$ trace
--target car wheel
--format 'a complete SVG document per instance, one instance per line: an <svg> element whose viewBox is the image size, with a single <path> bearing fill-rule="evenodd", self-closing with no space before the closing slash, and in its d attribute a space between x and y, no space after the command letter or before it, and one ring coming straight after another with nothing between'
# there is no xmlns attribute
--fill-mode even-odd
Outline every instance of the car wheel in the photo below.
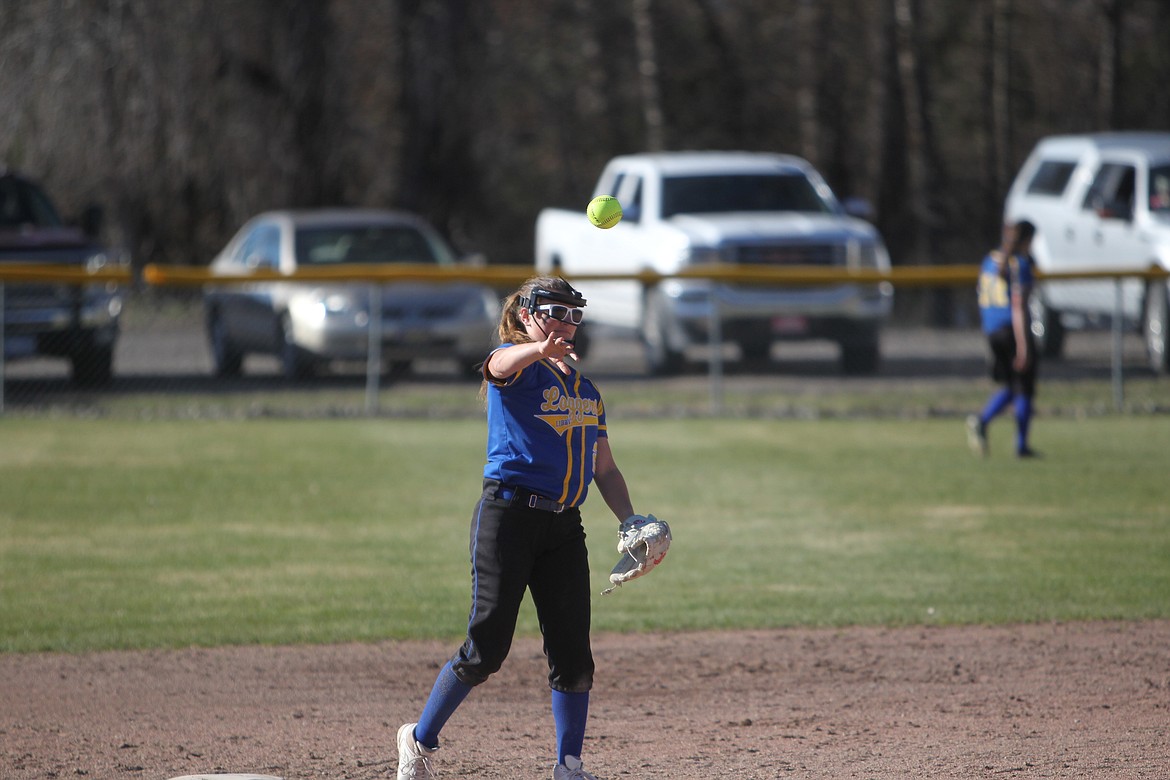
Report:
<svg viewBox="0 0 1170 780"><path fill-rule="evenodd" d="M1144 332L1147 354L1150 367L1155 373L1162 374L1170 370L1170 315L1170 287L1164 282L1153 282L1148 287L1146 297Z"/></svg>
<svg viewBox="0 0 1170 780"><path fill-rule="evenodd" d="M93 344L91 340L86 340L87 346L71 355L71 377L74 384L81 387L96 387L108 385L112 379L113 345L98 346Z"/></svg>
<svg viewBox="0 0 1170 780"><path fill-rule="evenodd" d="M841 362L842 371L847 375L869 375L877 372L880 365L880 341L876 329L871 332L861 333L840 342Z"/></svg>
<svg viewBox="0 0 1170 780"><path fill-rule="evenodd" d="M661 376L679 374L685 365L685 356L681 348L673 343L668 313L660 295L653 293L647 295L643 309L642 334L648 368L652 374Z"/></svg>
<svg viewBox="0 0 1170 780"><path fill-rule="evenodd" d="M1059 311L1048 307L1039 294L1033 294L1029 300L1030 326L1039 354L1044 357L1059 359L1063 355L1065 336L1065 331Z"/></svg>
<svg viewBox="0 0 1170 780"><path fill-rule="evenodd" d="M208 325L208 332L215 375L221 377L233 377L241 375L243 356L231 342L220 316L216 313L211 316Z"/></svg>
<svg viewBox="0 0 1170 780"><path fill-rule="evenodd" d="M287 379L302 379L311 375L313 370L312 362L301 348L296 344L291 322L287 314L280 319L279 331L280 357L282 373Z"/></svg>

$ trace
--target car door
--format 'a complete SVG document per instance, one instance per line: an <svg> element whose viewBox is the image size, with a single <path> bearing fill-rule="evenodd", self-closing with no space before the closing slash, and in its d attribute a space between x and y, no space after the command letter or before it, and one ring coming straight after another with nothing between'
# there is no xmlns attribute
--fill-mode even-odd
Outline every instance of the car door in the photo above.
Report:
<svg viewBox="0 0 1170 780"><path fill-rule="evenodd" d="M1070 270L1088 271L1099 270L1140 270L1148 265L1148 239L1135 220L1136 192L1146 192L1146 172L1137 159L1124 155L1102 157L1094 174L1093 181L1080 204L1079 223L1071 257ZM1107 279L1080 282L1072 286L1075 308L1092 312L1112 312L1115 301L1115 282ZM1123 282L1123 306L1127 315L1136 316L1141 298L1141 284L1136 280L1130 279Z"/></svg>
<svg viewBox="0 0 1170 780"><path fill-rule="evenodd" d="M642 211L645 200L645 183L649 177L643 177L636 171L623 171L614 176L612 190L623 209L623 219L615 226L606 230L585 230L584 240L588 243L580 255L589 258L589 273L633 274L643 270L647 264L644 250L645 243L638 237L644 232ZM600 280L589 282L582 287L589 301L588 305L600 320L622 327L633 328L640 325L643 288L641 282L630 280Z"/></svg>
<svg viewBox="0 0 1170 780"><path fill-rule="evenodd" d="M1042 270L1063 270L1070 253L1070 245L1075 239L1077 228L1075 220L1079 215L1079 205L1084 191L1078 190L1075 181L1092 175L1087 170L1076 177L1078 162L1069 152L1061 155L1039 161L1023 187L1017 182L1010 197L1007 219L1012 222L1023 217L1037 225L1038 235L1033 247Z"/></svg>
<svg viewBox="0 0 1170 780"><path fill-rule="evenodd" d="M275 310L275 291L279 282L265 281L254 281L241 284L234 298L234 304L231 314L235 329L234 336L238 343L250 351L274 352L278 345L277 314ZM241 246L238 260L248 274L254 274L258 271L270 272L279 268L280 228L276 223L264 222L256 227Z"/></svg>

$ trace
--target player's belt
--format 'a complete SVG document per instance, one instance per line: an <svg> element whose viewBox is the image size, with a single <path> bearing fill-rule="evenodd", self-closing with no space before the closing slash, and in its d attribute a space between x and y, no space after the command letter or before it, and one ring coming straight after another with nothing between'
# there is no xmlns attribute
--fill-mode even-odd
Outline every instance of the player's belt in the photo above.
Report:
<svg viewBox="0 0 1170 780"><path fill-rule="evenodd" d="M496 491L496 496L500 499L508 502L513 505L522 505L532 509L557 513L561 513L567 508L565 504L557 502L521 488L514 488L502 486Z"/></svg>

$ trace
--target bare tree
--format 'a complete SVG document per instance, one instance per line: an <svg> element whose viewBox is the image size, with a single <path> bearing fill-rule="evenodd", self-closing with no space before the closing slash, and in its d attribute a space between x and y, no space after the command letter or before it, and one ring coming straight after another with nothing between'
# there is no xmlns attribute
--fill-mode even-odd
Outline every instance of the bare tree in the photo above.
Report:
<svg viewBox="0 0 1170 780"><path fill-rule="evenodd" d="M975 3L928 3L921 0L630 0L629 12L615 13L580 0L425 0L141 3L130 0L25 0L0 3L0 160L42 178L71 215L92 201L106 207L109 232L132 247L136 262L205 262L242 220L263 207L336 202L404 207L423 212L459 242L503 260L528 261L535 214L542 205L580 203L603 161L623 150L677 146L792 149L810 158L845 195L860 190L876 202L878 223L899 262L968 259L996 225L1004 188L1038 136L1113 127L1166 127L1170 117L1162 87L1170 73L1170 5L1162 0L986 0Z"/></svg>
<svg viewBox="0 0 1170 780"><path fill-rule="evenodd" d="M817 62L824 49L823 43L818 34L818 9L814 0L800 0L796 14L796 27L798 34L796 45L798 70L803 76L798 86L796 96L796 109L798 118L801 156L816 163L820 158L818 146L821 133L817 89L819 82Z"/></svg>
<svg viewBox="0 0 1170 780"><path fill-rule="evenodd" d="M996 192L1002 191L1011 174L1010 170L1013 128L1010 92L1010 79L1013 57L1013 47L1012 0L991 0L991 9L988 15L989 31L987 42L989 73L987 83L990 94L987 103L987 114L990 119L990 154L992 178L991 191Z"/></svg>
<svg viewBox="0 0 1170 780"><path fill-rule="evenodd" d="M453 97L453 78L459 66L454 48L457 30L466 12L466 2L438 3L427 0L404 0L399 4L397 51L401 59L398 71L402 79L400 102L396 112L403 126L398 168L402 174L396 192L397 201L408 208L435 215L443 208L435 186L443 173L439 165L451 147L451 134L456 132L446 107Z"/></svg>
<svg viewBox="0 0 1170 780"><path fill-rule="evenodd" d="M1117 99L1121 74L1120 61L1124 23L1127 7L1126 0L1098 0L1103 23L1100 40L1097 92L1097 124L1103 128L1115 128L1118 124L1119 105Z"/></svg>
<svg viewBox="0 0 1170 780"><path fill-rule="evenodd" d="M654 38L654 26L650 0L632 0L632 16L634 23L637 63L638 81L641 93L642 113L645 125L645 149L652 151L664 149L664 114L660 96L658 59Z"/></svg>
<svg viewBox="0 0 1170 780"><path fill-rule="evenodd" d="M926 150L927 127L924 121L923 95L919 88L919 76L920 64L917 45L917 10L915 0L894 0L894 13L896 37L898 72L905 109L904 117L907 139L907 162L909 177L908 198L914 226L911 248L915 259L921 262L930 258L929 236L927 228L931 220L931 205L928 199L928 164Z"/></svg>

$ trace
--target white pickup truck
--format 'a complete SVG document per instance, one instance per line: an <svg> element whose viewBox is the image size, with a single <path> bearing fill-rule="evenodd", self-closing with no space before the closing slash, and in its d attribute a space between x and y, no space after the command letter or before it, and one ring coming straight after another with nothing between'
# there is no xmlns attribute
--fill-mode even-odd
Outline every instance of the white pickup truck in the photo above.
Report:
<svg viewBox="0 0 1170 780"><path fill-rule="evenodd" d="M1116 132L1095 134L1054 136L1041 139L1020 169L1005 202L1005 220L1027 219L1035 224L1037 231L1032 248L1039 270L1049 273L1057 272L1170 270L1170 133ZM1116 282L1112 279L1043 281L1032 299L1032 329L1046 355L1061 356L1067 327L1113 316L1116 306ZM1149 365L1156 373L1170 372L1170 286L1165 279L1129 278L1121 284L1121 319L1140 328L1146 344Z"/></svg>
<svg viewBox="0 0 1170 780"><path fill-rule="evenodd" d="M788 155L738 152L665 152L618 156L606 164L593 193L615 195L624 209L623 221L606 231L592 226L582 210L543 209L536 222L536 266L542 272L562 273L571 280L577 274L638 274L647 271L670 277L690 265L722 264L889 269L889 255L875 227L847 212L815 169L805 160ZM776 287L669 278L651 286L635 280L574 281L588 299L587 322L638 334L644 342L649 369L662 375L682 369L689 346L708 344L711 315L717 308L722 338L737 344L744 359L766 359L775 340L826 339L840 344L842 370L853 375L876 371L880 358L880 329L891 310L893 290L889 284Z"/></svg>

